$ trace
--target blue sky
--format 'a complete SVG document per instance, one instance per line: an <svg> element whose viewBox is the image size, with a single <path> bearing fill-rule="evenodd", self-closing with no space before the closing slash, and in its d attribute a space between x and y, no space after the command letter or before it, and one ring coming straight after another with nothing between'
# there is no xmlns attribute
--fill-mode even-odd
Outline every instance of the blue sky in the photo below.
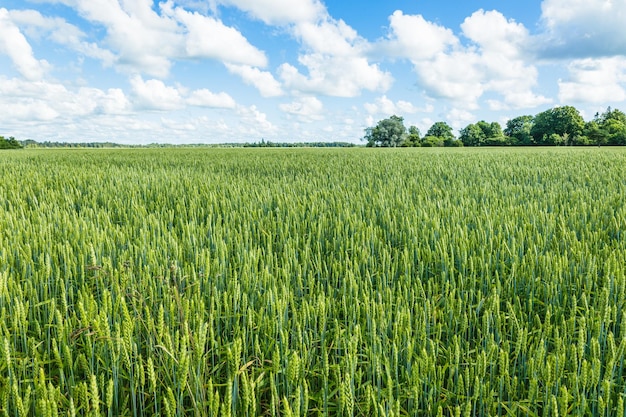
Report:
<svg viewBox="0 0 626 417"><path fill-rule="evenodd" d="M394 114L404 117L406 126L415 125L424 133L434 122L445 121L457 130L480 120L497 121L504 125L512 117L539 112L557 105L574 105L587 120L610 106L626 110L626 0L496 0L395 0L366 2L351 0L4 0L0 4L0 135L26 139L81 142L112 141L123 143L204 143L272 141L345 141L358 143L366 127Z"/></svg>

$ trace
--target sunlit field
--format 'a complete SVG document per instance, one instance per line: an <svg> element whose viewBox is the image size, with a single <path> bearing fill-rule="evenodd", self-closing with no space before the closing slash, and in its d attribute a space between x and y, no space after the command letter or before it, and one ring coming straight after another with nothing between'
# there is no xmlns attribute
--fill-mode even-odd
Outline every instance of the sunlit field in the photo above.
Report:
<svg viewBox="0 0 626 417"><path fill-rule="evenodd" d="M0 414L7 416L318 416L477 416L500 415L559 416L623 416L626 391L626 149L595 148L471 149L193 149L29 150L0 152Z"/></svg>

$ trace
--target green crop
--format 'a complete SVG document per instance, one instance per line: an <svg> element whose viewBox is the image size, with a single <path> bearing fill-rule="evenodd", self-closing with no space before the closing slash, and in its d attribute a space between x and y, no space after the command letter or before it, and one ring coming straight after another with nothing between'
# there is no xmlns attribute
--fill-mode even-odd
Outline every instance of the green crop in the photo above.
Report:
<svg viewBox="0 0 626 417"><path fill-rule="evenodd" d="M626 326L626 151L619 149L202 149L30 150L0 154L0 411L3 416L184 416L328 415L353 416L624 415Z"/></svg>

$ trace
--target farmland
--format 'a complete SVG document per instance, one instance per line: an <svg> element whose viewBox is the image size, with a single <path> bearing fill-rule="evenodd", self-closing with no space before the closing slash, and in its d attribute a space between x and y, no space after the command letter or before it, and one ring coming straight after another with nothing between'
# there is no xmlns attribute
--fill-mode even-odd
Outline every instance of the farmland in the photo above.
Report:
<svg viewBox="0 0 626 417"><path fill-rule="evenodd" d="M626 327L626 150L606 148L464 149L181 149L45 150L8 151L0 154L0 412L7 416L46 415L94 416L415 415L485 416L490 415L624 415Z"/></svg>

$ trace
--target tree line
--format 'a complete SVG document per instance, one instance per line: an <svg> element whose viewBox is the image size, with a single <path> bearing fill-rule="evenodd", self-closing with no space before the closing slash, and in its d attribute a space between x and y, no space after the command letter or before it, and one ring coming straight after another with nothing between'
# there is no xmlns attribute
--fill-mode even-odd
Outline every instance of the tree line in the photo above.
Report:
<svg viewBox="0 0 626 417"><path fill-rule="evenodd" d="M153 148L176 147L196 148L209 147L269 147L273 148L314 147L352 147L357 146L353 143L336 141L332 142L317 141L319 142L275 142L262 140L259 142L247 143L221 143L217 144L197 143L174 144L168 143L132 144L120 144L113 142L62 142L50 141L38 142L31 139L27 139L16 143L21 147L34 148Z"/></svg>
<svg viewBox="0 0 626 417"><path fill-rule="evenodd" d="M0 136L0 149L19 149L23 147L22 144L13 137L5 138L2 136Z"/></svg>
<svg viewBox="0 0 626 417"><path fill-rule="evenodd" d="M459 131L458 137L454 136L453 129L445 122L435 122L423 137L416 126L405 127L403 118L395 115L381 121L375 126L366 129L364 139L369 147L382 147L483 146L547 146L574 145L578 146L601 145L619 146L626 145L626 114L620 110L609 107L601 114L597 112L592 120L585 122L579 111L573 106L558 106L534 115L524 115L508 120L504 129L498 122L487 122L483 120L468 125Z"/></svg>

